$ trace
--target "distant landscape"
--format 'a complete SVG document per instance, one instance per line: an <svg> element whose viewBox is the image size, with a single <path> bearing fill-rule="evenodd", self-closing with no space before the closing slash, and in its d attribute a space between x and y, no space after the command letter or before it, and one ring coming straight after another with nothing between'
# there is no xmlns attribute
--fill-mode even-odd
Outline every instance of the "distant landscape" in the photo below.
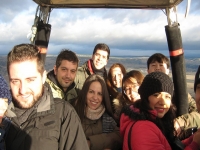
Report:
<svg viewBox="0 0 200 150"><path fill-rule="evenodd" d="M127 71L133 70L133 69L141 71L145 76L147 72L147 68L146 64L148 57L130 57L125 56L127 57L110 57L110 58L106 67L107 70L109 70L110 66L115 63L120 63L122 64L126 67ZM192 57L194 58L185 58L186 70L187 79L188 91L193 95L194 95L193 88L194 76L200 63L200 58L196 58ZM0 74L4 76L4 77L8 82L7 70L6 65L7 59L6 61L6 56L0 56ZM55 55L51 55L46 57L45 66L46 70L49 71L52 69L55 64L56 57ZM86 55L78 55L80 61L79 66L81 65L91 57L92 56Z"/></svg>

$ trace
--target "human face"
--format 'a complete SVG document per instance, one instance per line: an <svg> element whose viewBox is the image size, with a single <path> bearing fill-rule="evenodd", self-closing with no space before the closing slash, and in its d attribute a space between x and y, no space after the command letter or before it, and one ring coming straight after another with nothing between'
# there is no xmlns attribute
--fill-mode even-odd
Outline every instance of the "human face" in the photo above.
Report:
<svg viewBox="0 0 200 150"><path fill-rule="evenodd" d="M156 61L149 64L149 66L148 73L150 73L158 71L162 72L168 75L169 73L169 68L167 68L167 64L163 62L164 63L160 63Z"/></svg>
<svg viewBox="0 0 200 150"><path fill-rule="evenodd" d="M73 83L76 75L78 64L67 60L62 60L61 64L57 69L55 65L54 67L54 73L56 76L56 78L61 86L62 86L63 90L66 91L69 86Z"/></svg>
<svg viewBox="0 0 200 150"><path fill-rule="evenodd" d="M46 73L45 70L42 74L38 71L37 67L37 63L36 60L29 60L21 62L17 62L11 63L11 65L9 67L9 72L10 86L13 98L13 102L15 105L16 106L23 109L27 109L32 107L38 101L42 94L43 90L43 84L45 81L46 77Z"/></svg>
<svg viewBox="0 0 200 150"><path fill-rule="evenodd" d="M138 84L136 79L134 78L131 78L127 79L124 83L124 93L126 94L130 101L134 102L139 99L140 99L140 96L138 92L139 86L139 84Z"/></svg>
<svg viewBox="0 0 200 150"><path fill-rule="evenodd" d="M3 117L7 109L8 105L8 99L2 98L0 98L0 118L4 118Z"/></svg>
<svg viewBox="0 0 200 150"><path fill-rule="evenodd" d="M112 81L115 86L115 87L120 88L122 86L122 82L123 74L121 70L121 68L117 67L115 67L112 71L111 75L112 77Z"/></svg>
<svg viewBox="0 0 200 150"><path fill-rule="evenodd" d="M98 49L95 54L93 54L92 58L94 65L96 68L97 69L102 69L106 64L107 66L107 60L108 62L107 58L108 56L108 52L100 49Z"/></svg>
<svg viewBox="0 0 200 150"><path fill-rule="evenodd" d="M148 100L149 100L150 109L151 107L152 109L157 111L158 118L160 118L164 117L164 116L168 111L170 107L171 103L171 95L169 93L165 92L161 92L159 93L155 93L149 96Z"/></svg>
<svg viewBox="0 0 200 150"><path fill-rule="evenodd" d="M92 82L87 93L87 97L86 95L87 100L86 102L88 107L93 110L96 110L102 103L102 97L103 99L102 94L102 87L100 83L101 82L96 81L94 82Z"/></svg>
<svg viewBox="0 0 200 150"><path fill-rule="evenodd" d="M197 84L195 95L196 104L197 108L197 109L200 113L200 84Z"/></svg>

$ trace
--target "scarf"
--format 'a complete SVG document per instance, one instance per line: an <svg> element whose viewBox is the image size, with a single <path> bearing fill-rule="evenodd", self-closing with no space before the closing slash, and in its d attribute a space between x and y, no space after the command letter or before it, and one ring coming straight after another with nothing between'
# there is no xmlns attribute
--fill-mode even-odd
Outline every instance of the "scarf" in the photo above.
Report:
<svg viewBox="0 0 200 150"><path fill-rule="evenodd" d="M94 110L90 108L87 106L86 107L86 117L91 120L97 120L102 116L105 111L105 109L104 105L101 104L96 110Z"/></svg>

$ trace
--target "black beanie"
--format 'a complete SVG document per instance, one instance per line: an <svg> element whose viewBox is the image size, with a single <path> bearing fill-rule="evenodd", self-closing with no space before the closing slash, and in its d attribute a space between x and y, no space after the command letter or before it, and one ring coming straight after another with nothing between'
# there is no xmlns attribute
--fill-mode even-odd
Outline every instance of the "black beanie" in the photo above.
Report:
<svg viewBox="0 0 200 150"><path fill-rule="evenodd" d="M194 84L194 91L196 94L196 88L199 83L200 85L200 78L196 80Z"/></svg>
<svg viewBox="0 0 200 150"><path fill-rule="evenodd" d="M153 72L149 74L145 76L145 77L140 87L139 88L138 93L139 93L142 100L146 99L147 100L149 96L155 93L164 92L166 92L170 94L172 98L173 94L173 83L169 76L166 74L162 72Z"/></svg>

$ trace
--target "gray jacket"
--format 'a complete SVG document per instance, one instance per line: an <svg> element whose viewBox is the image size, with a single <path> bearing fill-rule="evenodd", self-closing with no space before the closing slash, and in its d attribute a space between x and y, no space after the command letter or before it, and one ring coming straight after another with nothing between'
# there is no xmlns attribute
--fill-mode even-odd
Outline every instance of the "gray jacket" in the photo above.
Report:
<svg viewBox="0 0 200 150"><path fill-rule="evenodd" d="M84 132L82 128L80 120L77 114L72 106L67 102L63 100L57 98L53 98L49 85L45 83L43 95L35 105L35 106L27 110L21 110L14 107L13 103L10 104L7 112L7 116L10 117L12 123L8 132L6 139L6 146L8 150L76 150L82 150L80 149L89 150L88 146ZM22 113L20 112L25 111Z"/></svg>

